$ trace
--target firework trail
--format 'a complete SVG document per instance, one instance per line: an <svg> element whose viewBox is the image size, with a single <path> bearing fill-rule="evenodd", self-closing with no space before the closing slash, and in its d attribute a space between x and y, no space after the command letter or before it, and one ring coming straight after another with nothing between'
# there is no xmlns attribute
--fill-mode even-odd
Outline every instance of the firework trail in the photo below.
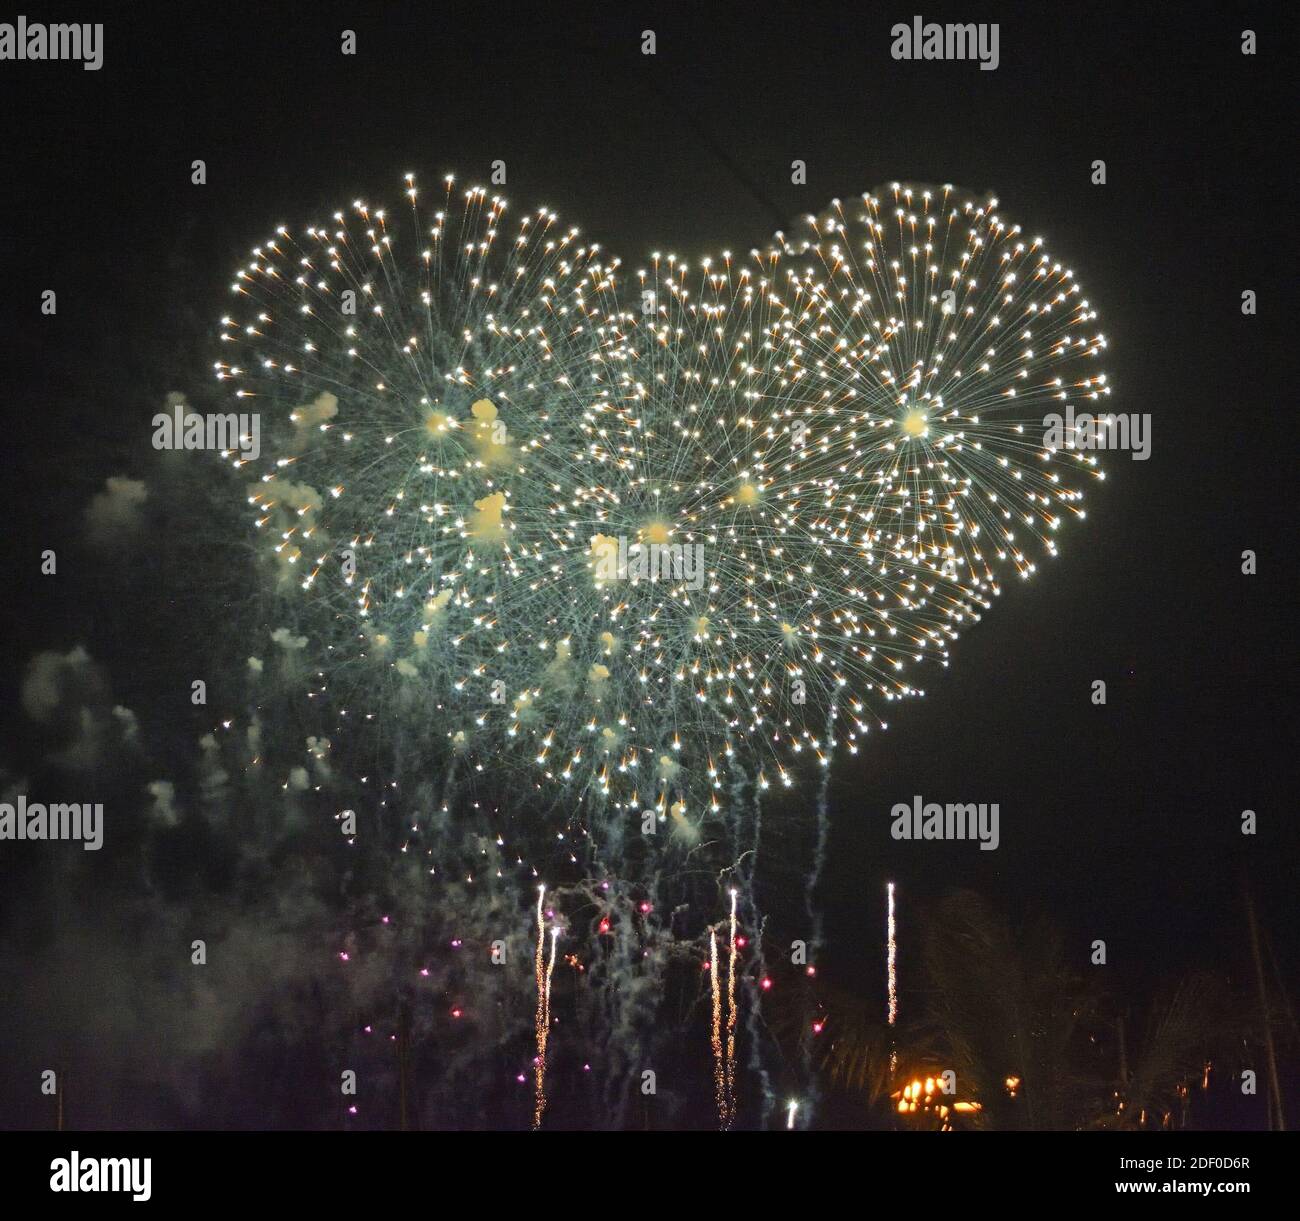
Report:
<svg viewBox="0 0 1300 1221"><path fill-rule="evenodd" d="M557 925L551 928L551 947L549 959L545 970L542 1013L538 1041L538 1048L536 1082L536 1093L533 1125L535 1130L540 1126L547 1102L545 1091L546 1058L551 1020L550 1015L550 1003L552 980L556 957L557 945L560 929Z"/></svg>
<svg viewBox="0 0 1300 1221"><path fill-rule="evenodd" d="M892 1034L897 1022L898 1009L897 990L897 955L895 905L895 885L892 881L887 884L887 963L888 999L887 1020ZM896 1068L897 1060L896 1047L891 1043L890 1063L891 1075Z"/></svg>
<svg viewBox="0 0 1300 1221"><path fill-rule="evenodd" d="M729 944L724 1026L724 1002L720 975L717 930L715 926L710 929L710 970L711 1012L710 1042L714 1060L715 1093L719 1117L719 1128L723 1131L729 1130L734 1123L737 1111L735 1075L737 1011L736 1000L738 922L737 907L738 891L734 888L730 891Z"/></svg>
<svg viewBox="0 0 1300 1221"><path fill-rule="evenodd" d="M715 1096L719 1117L719 1129L725 1131L729 1123L728 1099L722 1035L722 998L718 967L717 929L713 927L710 931L710 982L712 1003L710 1037L714 1063Z"/></svg>
<svg viewBox="0 0 1300 1221"><path fill-rule="evenodd" d="M544 904L546 888L544 884L540 885L536 912L537 936L534 963L536 990L535 1036L536 1040L535 1075L535 1100L533 1120L534 1129L539 1128L546 1105L545 1086L546 1051L549 1028L549 972L545 960L545 927Z"/></svg>
<svg viewBox="0 0 1300 1221"><path fill-rule="evenodd" d="M737 1014L736 1007L737 951L737 890L733 888L730 893L731 905L729 928L729 959L728 966L726 1063L725 1081L727 1101L726 1124L728 1128L734 1123L737 1111L735 1077L736 1039Z"/></svg>

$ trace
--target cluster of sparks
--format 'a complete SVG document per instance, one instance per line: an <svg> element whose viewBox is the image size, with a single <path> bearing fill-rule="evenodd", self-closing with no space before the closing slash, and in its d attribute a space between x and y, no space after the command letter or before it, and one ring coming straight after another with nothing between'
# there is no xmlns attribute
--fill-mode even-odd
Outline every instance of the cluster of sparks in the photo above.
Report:
<svg viewBox="0 0 1300 1221"><path fill-rule="evenodd" d="M687 838L724 805L737 774L789 784L799 757L828 765L833 747L855 752L892 702L922 693L905 675L910 663L945 661L956 634L989 607L1006 572L1027 577L1065 519L1083 516L1081 483L1101 476L1092 454L1048 446L1042 417L1110 393L1094 359L1106 345L1074 274L1000 213L996 199L899 185L831 208L765 249L690 262L660 253L635 274L544 207L508 225L506 200L447 182L430 214L409 175L402 220L362 201L298 232L282 226L237 270L216 373L243 411L262 411L266 453L245 472L269 578L299 606L295 624L335 688L371 718L394 708L474 770L513 766L537 790L656 818Z"/></svg>

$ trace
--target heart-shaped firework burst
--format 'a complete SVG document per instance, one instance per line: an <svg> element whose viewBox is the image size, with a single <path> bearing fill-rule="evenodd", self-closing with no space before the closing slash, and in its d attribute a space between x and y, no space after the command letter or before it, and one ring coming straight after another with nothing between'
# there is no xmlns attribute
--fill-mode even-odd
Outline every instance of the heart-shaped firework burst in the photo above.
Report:
<svg viewBox="0 0 1300 1221"><path fill-rule="evenodd" d="M400 218L361 202L301 231L279 228L238 271L217 373L270 439L249 487L269 577L287 598L324 684L363 715L394 716L478 769L519 763L543 792L552 784L623 810L651 809L689 839L705 812L726 802L734 773L790 783L794 758L857 748L891 702L914 694L908 663L945 662L949 642L991 604L1005 572L1028 576L1064 518L1081 515L1081 482L1101 477L1092 454L1046 444L1044 417L1108 394L1095 313L1070 270L1000 214L996 199L898 184L807 218L805 233L739 259L728 253L692 264L657 254L635 275L544 208L509 223L504 199L447 185L440 210L426 215L411 177Z"/></svg>

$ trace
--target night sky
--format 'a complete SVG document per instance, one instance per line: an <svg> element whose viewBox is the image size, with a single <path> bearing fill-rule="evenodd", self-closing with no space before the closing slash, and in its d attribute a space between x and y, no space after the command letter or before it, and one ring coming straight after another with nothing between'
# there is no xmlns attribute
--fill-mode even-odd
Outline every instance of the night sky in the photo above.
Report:
<svg viewBox="0 0 1300 1221"><path fill-rule="evenodd" d="M1285 578L1294 544L1289 238L1293 207L1294 103L1283 88L1295 41L1271 6L640 5L412 6L409 15L360 6L164 8L105 14L105 68L0 63L6 185L0 200L6 507L0 767L8 777L40 775L52 744L20 707L19 690L30 657L82 643L111 676L113 700L135 710L160 770L205 731L214 714L174 695L196 656L222 643L222 553L204 503L152 527L171 531L169 546L133 552L116 571L82 541L82 510L109 476L143 470L152 418L168 392L205 393L232 266L272 225L316 216L361 195L397 198L403 171L485 181L495 159L508 165L507 198L552 207L634 265L656 248L692 257L728 246L746 250L802 214L900 178L996 191L1008 216L1044 233L1079 272L1107 335L1112 411L1151 413L1151 459L1105 454L1106 482L1088 488L1088 515L1028 584L1012 580L985 620L960 638L949 669L924 675L926 698L897 707L888 732L834 768L830 854L817 895L827 920L826 976L869 999L883 996L883 884L899 884L902 1004L911 1006L907 930L944 893L969 886L1017 922L1051 916L1084 969L1091 941L1104 937L1115 976L1136 994L1180 969L1215 968L1253 987L1240 893L1244 873L1292 991L1300 966L1294 911L1294 601ZM43 1065L40 972L77 971L57 875L18 844L0 844L0 936L23 984L0 1002L30 1015L0 1051L0 1128L48 1127L48 1100L32 1098L31 1080ZM1000 803L1001 849L894 842L888 810L913 798ZM929 20L999 21L1001 66L893 61L889 28L919 11ZM776 918L799 902L811 834L799 797L773 817L772 870L759 889ZM127 1104L86 1086L79 1124L201 1125L205 1116ZM88 1003L83 1052L146 1036ZM170 845L180 892L207 850L201 836ZM164 903L170 866L155 857L134 876ZM107 912L133 873L115 867L101 897ZM1259 55L1240 54L1241 29L1259 32ZM339 56L343 28L357 30L359 54ZM60 555L56 578L39 574L45 547ZM1258 836L1240 835L1242 810L1258 812ZM231 1103L217 1122L258 1125ZM59 292L55 318L38 310L45 288ZM207 185L190 184L192 159L207 161ZM221 890L221 866L200 869L204 886ZM657 55L639 53L643 29L657 31ZM1258 292L1258 315L1242 316L1243 290ZM791 185L793 159L807 161L807 185ZM1258 553L1258 575L1241 574L1244 549ZM1090 183L1093 160L1106 161L1107 184ZM1089 700L1096 679L1109 688L1104 708Z"/></svg>

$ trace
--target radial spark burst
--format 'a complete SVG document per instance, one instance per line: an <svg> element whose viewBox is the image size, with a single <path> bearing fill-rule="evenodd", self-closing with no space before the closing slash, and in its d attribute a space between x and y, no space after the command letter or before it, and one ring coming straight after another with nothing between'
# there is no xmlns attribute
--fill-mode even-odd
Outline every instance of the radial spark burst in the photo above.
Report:
<svg viewBox="0 0 1300 1221"><path fill-rule="evenodd" d="M519 768L537 790L654 814L688 839L726 802L739 766L761 786L793 780L793 760L857 749L893 700L920 694L905 672L909 662L946 661L948 644L992 602L1004 571L1028 575L1065 518L1082 515L1080 483L1097 473L1091 455L1047 448L1042 417L1109 392L1094 363L1105 342L1073 273L1000 214L996 200L898 186L808 218L807 231L737 260L730 253L693 263L657 254L635 275L544 207L509 223L504 199L451 184L428 214L409 175L400 218L360 201L301 231L281 227L237 270L217 373L244 411L261 411L267 452L250 470L250 498L269 578L292 605L293 627L308 639L320 693L456 754L471 768Z"/></svg>

